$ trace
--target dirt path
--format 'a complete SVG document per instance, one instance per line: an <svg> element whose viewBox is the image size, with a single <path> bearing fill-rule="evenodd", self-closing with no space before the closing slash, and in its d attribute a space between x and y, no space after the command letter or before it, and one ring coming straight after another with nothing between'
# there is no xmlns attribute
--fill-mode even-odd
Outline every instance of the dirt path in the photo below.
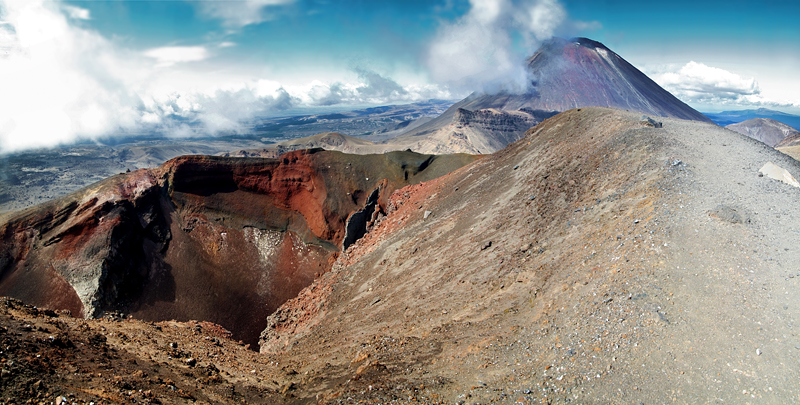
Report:
<svg viewBox="0 0 800 405"><path fill-rule="evenodd" d="M646 371L637 371L638 358L630 364L640 387L647 387L646 402L659 402L672 397L682 402L793 403L800 401L800 392L796 383L800 369L800 342L794 324L800 305L798 283L800 260L797 250L800 239L800 218L797 205L800 190L758 175L758 169L770 160L798 175L798 162L779 154L762 144L721 129L667 120L665 130L677 143L672 149L676 159L682 160L675 188L665 203L663 220L670 232L670 253L662 270L653 275L670 297L659 304L671 323L648 344L654 352L648 351L642 362Z"/></svg>

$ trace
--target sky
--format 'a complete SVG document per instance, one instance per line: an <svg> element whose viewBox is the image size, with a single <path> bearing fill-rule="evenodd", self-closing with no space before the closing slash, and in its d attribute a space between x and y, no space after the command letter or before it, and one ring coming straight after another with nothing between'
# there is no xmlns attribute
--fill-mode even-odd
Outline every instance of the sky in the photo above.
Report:
<svg viewBox="0 0 800 405"><path fill-rule="evenodd" d="M404 0L400 1L258 0L150 0L75 1L0 0L0 153L119 135L158 133L173 136L246 134L249 122L260 117L284 116L311 111L340 111L362 106L400 104L433 99L458 100L475 91L523 91L526 85L523 61L551 36L592 38L605 44L685 102L704 113L763 107L800 115L800 1L694 1L644 2L628 0Z"/></svg>

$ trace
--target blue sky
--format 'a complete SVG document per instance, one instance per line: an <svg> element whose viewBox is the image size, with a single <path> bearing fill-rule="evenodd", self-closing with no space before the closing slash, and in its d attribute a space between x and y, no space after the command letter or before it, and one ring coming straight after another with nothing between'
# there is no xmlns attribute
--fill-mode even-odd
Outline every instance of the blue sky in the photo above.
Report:
<svg viewBox="0 0 800 405"><path fill-rule="evenodd" d="M0 152L116 134L155 131L175 135L224 134L244 131L248 120L314 108L345 109L353 106L405 103L433 98L460 99L473 91L523 88L525 75L521 62L550 36L583 36L599 40L693 107L705 112L763 107L800 114L800 23L800 1L673 1L669 2L533 0L352 1L296 0L188 1L92 1L0 0Z"/></svg>

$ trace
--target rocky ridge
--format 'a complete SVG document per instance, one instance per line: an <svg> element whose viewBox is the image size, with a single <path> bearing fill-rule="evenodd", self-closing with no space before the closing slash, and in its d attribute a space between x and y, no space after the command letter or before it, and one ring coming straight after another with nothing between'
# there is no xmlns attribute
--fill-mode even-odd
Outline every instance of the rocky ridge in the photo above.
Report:
<svg viewBox="0 0 800 405"><path fill-rule="evenodd" d="M481 403L712 401L719 398L729 402L786 402L798 394L793 384L800 341L794 331L798 260L791 239L797 229L783 218L795 216L798 190L758 175L758 168L770 159L798 174L800 165L757 142L712 125L663 118L663 129L644 125L634 113L589 108L569 111L541 124L509 148L437 180L396 191L390 206L396 207L382 223L339 258L333 270L275 312L262 336L262 352L295 361L312 376L301 394L337 404L346 400Z"/></svg>

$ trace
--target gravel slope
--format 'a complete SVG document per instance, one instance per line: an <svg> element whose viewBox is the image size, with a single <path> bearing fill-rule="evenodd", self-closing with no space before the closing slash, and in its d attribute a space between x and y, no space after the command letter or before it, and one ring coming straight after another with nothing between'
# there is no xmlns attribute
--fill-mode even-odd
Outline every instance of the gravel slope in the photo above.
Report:
<svg viewBox="0 0 800 405"><path fill-rule="evenodd" d="M282 337L281 345L263 347L294 359L312 374L304 394L322 396L341 403L351 398L380 402L413 400L473 403L501 402L660 403L674 400L685 403L725 402L788 403L798 400L797 378L800 341L794 329L800 268L797 255L799 190L758 175L759 168L769 160L800 176L798 163L751 139L710 124L666 119L661 130L640 125L637 114L590 108L567 112L538 126L527 138L498 153L442 179L398 193L400 208L340 260L340 266L317 283L318 290L288 304L272 318L274 332L263 335L266 344ZM370 367L378 367L366 382L354 377ZM320 371L320 364L331 364L337 372Z"/></svg>

